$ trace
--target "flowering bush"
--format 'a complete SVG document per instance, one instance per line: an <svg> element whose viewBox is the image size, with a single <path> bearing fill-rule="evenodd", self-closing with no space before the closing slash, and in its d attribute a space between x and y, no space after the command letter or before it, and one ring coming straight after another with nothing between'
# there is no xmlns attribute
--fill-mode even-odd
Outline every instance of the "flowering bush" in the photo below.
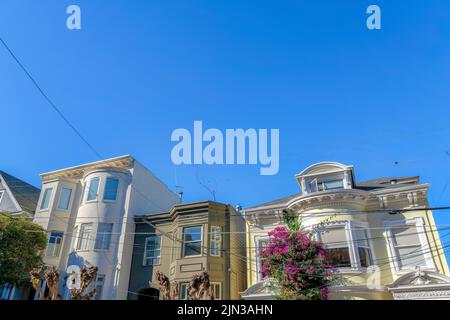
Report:
<svg viewBox="0 0 450 320"><path fill-rule="evenodd" d="M279 289L276 298L280 299L325 300L329 298L328 286L333 282L333 266L327 262L324 248L322 244L312 240L308 234L301 231L291 231L284 227L278 227L269 233L270 240L266 248L261 249L262 269L263 277L275 279L279 285Z"/></svg>

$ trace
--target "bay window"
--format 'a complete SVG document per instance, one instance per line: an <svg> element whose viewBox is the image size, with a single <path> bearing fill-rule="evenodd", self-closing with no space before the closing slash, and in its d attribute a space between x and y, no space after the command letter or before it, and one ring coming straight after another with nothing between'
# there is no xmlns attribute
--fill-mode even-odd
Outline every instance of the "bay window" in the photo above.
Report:
<svg viewBox="0 0 450 320"><path fill-rule="evenodd" d="M321 241L325 246L325 250L327 259L331 264L338 268L348 268L352 267L350 255L350 250L349 245L347 239L347 233L344 225L339 227L328 228L319 232L319 236Z"/></svg>
<svg viewBox="0 0 450 320"><path fill-rule="evenodd" d="M202 245L202 226L196 226L194 227L187 227L183 229L183 255L184 257L201 255L202 251L201 249Z"/></svg>
<svg viewBox="0 0 450 320"><path fill-rule="evenodd" d="M374 263L372 245L366 223L354 221L340 221L342 222L331 223L320 228L317 234L318 240L324 244L326 258L331 264L337 268L359 270L370 266Z"/></svg>

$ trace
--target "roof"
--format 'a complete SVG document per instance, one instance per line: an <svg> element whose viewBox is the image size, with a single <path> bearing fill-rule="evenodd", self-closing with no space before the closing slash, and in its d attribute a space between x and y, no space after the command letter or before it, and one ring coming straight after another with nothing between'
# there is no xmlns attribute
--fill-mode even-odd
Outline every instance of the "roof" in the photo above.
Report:
<svg viewBox="0 0 450 320"><path fill-rule="evenodd" d="M78 178L84 174L86 170L99 169L97 168L112 167L121 169L124 168L129 168L133 165L134 159L131 155L124 155L118 157L102 160L85 164L58 170L41 174L40 175L43 180L50 180L59 177Z"/></svg>
<svg viewBox="0 0 450 320"><path fill-rule="evenodd" d="M286 204L292 199L301 195L303 194L301 193L297 193L295 194L281 198L255 206L244 209L246 210L255 209L255 208L271 206L276 206L280 205L281 206Z"/></svg>
<svg viewBox="0 0 450 320"><path fill-rule="evenodd" d="M34 213L36 209L40 193L40 189L17 178L5 172L0 170L0 178L4 181L23 211L30 213Z"/></svg>
<svg viewBox="0 0 450 320"><path fill-rule="evenodd" d="M404 176L400 177L387 177L370 180L359 182L355 184L355 189L366 190L384 189L391 188L396 188L400 185L413 185L419 183L419 176Z"/></svg>
<svg viewBox="0 0 450 320"><path fill-rule="evenodd" d="M419 176L404 176L402 177L387 177L364 181L356 183L353 189L368 191L377 190L398 188L398 187L419 184ZM272 207L282 207L287 205L289 201L297 197L302 195L302 193L297 193L292 195L277 199L261 204L251 207L244 209L247 210L252 210L261 208Z"/></svg>

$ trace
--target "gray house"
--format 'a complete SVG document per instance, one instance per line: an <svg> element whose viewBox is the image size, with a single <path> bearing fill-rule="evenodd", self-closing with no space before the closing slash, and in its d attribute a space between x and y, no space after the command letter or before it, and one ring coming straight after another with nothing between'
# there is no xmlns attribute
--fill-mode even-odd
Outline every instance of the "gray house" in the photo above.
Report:
<svg viewBox="0 0 450 320"><path fill-rule="evenodd" d="M155 300L160 298L159 288L156 277L157 271L161 271L170 278L171 283L177 282L179 287L179 300L187 299L188 285L193 275L205 271L209 274L215 300L236 300L241 299L239 293L246 289L246 257L245 246L246 236L244 219L232 206L212 201L195 202L175 205L170 211L135 217L135 235L130 279L128 293L128 300Z"/></svg>
<svg viewBox="0 0 450 320"><path fill-rule="evenodd" d="M34 216L40 193L40 189L33 186L3 171L0 171L0 214L6 212L12 213L14 215L18 215L23 213L27 214L30 219ZM7 300L28 299L33 297L33 292L28 288L20 288L7 284L0 284L0 300Z"/></svg>
<svg viewBox="0 0 450 320"><path fill-rule="evenodd" d="M31 217L34 215L40 194L40 189L33 186L5 172L0 170L0 212L8 212L15 214L27 213Z"/></svg>

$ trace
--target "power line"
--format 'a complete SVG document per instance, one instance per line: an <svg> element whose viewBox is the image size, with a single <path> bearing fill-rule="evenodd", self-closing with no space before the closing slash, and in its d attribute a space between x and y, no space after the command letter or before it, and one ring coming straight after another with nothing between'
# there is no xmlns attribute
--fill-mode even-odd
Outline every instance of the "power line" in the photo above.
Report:
<svg viewBox="0 0 450 320"><path fill-rule="evenodd" d="M93 152L101 159L104 159L100 154L87 140L76 128L67 118L51 99L49 97L21 62L9 47L5 41L0 36L0 40L4 46L19 66L22 70L27 76L38 90L44 98L57 113L63 120L77 135L89 148Z"/></svg>

